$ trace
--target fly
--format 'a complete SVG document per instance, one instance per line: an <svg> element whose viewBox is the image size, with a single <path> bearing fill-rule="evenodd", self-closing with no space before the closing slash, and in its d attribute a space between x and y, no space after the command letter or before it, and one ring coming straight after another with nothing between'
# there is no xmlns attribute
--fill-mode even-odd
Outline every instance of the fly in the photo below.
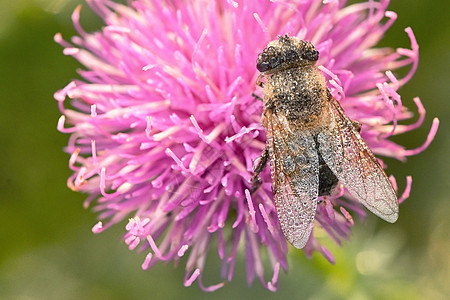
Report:
<svg viewBox="0 0 450 300"><path fill-rule="evenodd" d="M256 84L263 87L263 109L262 123L267 132L266 148L259 163L256 167L253 179L253 191L259 186L259 174L270 161L273 196L278 218L285 237L295 247L301 249L306 245L313 227L319 196L331 195L339 180L349 192L369 210L386 221L393 223L398 219L398 201L393 186L372 152L360 135L360 124L350 119L345 113L339 103L327 89L325 77L315 65L319 57L319 53L311 43L286 35L269 43L257 59L257 68L261 73ZM260 81L265 76L265 83Z"/></svg>

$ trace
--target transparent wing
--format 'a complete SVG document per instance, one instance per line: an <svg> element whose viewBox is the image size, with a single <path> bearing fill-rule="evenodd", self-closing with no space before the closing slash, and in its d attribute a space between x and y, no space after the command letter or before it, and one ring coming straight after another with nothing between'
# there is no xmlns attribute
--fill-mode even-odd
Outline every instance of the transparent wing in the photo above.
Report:
<svg viewBox="0 0 450 300"><path fill-rule="evenodd" d="M330 97L330 105L331 123L329 128L319 133L317 137L319 145L319 151L325 162L337 177L344 185L352 195L356 198L373 213L386 221L393 223L398 219L398 202L396 194L387 176L373 154L356 129L352 121L347 116L338 102L334 98Z"/></svg>
<svg viewBox="0 0 450 300"><path fill-rule="evenodd" d="M287 240L295 247L300 249L304 247L308 240L312 230L316 211L319 185L318 156L313 136L309 131L291 130L289 123L284 116L277 116L267 111L266 114L267 144L269 152L272 182L272 188L274 196L274 201L281 228Z"/></svg>

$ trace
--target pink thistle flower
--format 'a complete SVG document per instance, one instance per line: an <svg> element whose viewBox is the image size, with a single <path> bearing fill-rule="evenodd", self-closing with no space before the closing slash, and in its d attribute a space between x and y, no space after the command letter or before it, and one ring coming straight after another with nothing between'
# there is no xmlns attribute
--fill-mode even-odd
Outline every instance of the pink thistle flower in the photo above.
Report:
<svg viewBox="0 0 450 300"><path fill-rule="evenodd" d="M181 257L187 256L185 287L197 280L204 290L213 291L232 279L239 245L244 247L248 283L257 277L267 289L276 290L280 267L287 271L287 245L279 226L272 198L269 168L261 174L263 185L256 193L250 195L253 166L265 147L265 133L260 121L263 104L251 95L261 93L255 83L259 73L256 69L256 58L268 42L285 33L312 42L321 55L317 64L328 78L329 89L345 110L349 117L362 123L362 136L376 154L403 160L424 150L434 138L438 125L435 119L427 139L421 147L409 151L388 138L420 127L426 115L419 98L414 99L419 115L418 121L408 125L398 123L414 116L403 104L397 90L411 78L418 65L418 45L410 28L405 30L411 41L411 49L374 48L396 18L396 13L386 10L389 0L369 1L345 6L345 1L291 0L258 0L132 1L126 6L107 0L88 0L89 5L107 24L100 32L86 33L79 24L80 7L74 11L73 20L79 35L66 43L58 33L54 39L64 47L64 54L73 56L87 68L78 72L84 80L75 80L54 95L63 115L58 123L58 130L71 135L66 151L72 154L69 164L74 173L68 180L69 188L89 195L85 202L86 207L93 203L101 221L92 228L96 234L130 216L125 240L130 248L148 252L141 268L148 269L159 261L180 261ZM341 187L336 195L326 198L318 205L315 228L304 250L307 255L319 250L330 262L334 262L333 255L315 238L314 231L321 226L338 245L348 237L355 218L361 219L366 214L361 206ZM204 287L203 278L206 256L211 245L217 246L217 254L222 261L222 282ZM410 69L405 77L397 79L392 71L410 65ZM270 267L273 275L265 274L262 255L268 255ZM412 182L409 176L400 202L408 197ZM71 109L65 107L65 98L70 98Z"/></svg>

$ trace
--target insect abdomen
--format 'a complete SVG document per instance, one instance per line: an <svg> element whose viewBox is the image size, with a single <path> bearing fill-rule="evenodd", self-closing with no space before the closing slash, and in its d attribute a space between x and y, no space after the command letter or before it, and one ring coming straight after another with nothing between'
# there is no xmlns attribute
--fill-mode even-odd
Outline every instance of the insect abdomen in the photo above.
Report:
<svg viewBox="0 0 450 300"><path fill-rule="evenodd" d="M318 151L319 161L319 196L327 196L331 194L336 186L338 182L338 179L328 166L327 166L319 152Z"/></svg>

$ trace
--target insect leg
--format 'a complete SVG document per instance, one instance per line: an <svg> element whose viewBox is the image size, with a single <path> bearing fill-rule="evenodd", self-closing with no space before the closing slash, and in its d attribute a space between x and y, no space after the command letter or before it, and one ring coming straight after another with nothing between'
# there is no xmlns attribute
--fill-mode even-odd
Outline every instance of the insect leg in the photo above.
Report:
<svg viewBox="0 0 450 300"><path fill-rule="evenodd" d="M264 169L267 163L269 155L268 149L267 146L261 156L260 160L254 171L254 175L253 175L251 183L252 183L251 194L253 194L259 187L262 183L259 177L259 175Z"/></svg>
<svg viewBox="0 0 450 300"><path fill-rule="evenodd" d="M264 101L262 100L264 99L254 93L252 93L252 96L256 99L260 101Z"/></svg>
<svg viewBox="0 0 450 300"><path fill-rule="evenodd" d="M263 87L263 82L261 80L263 76L262 74L260 75L259 75L257 79L257 83L256 84L261 87Z"/></svg>
<svg viewBox="0 0 450 300"><path fill-rule="evenodd" d="M361 130L362 124L360 122L352 120L352 123L353 125L360 134Z"/></svg>

